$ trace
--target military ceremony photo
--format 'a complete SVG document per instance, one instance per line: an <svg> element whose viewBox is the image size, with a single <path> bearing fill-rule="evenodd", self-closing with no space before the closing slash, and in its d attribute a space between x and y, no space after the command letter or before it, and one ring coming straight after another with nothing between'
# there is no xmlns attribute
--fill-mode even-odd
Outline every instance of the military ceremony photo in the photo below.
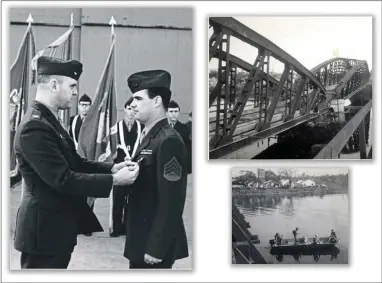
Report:
<svg viewBox="0 0 382 283"><path fill-rule="evenodd" d="M10 270L32 269L112 270L145 269L167 269L192 270L192 210L193 206L192 153L192 65L193 8L169 8L125 7L43 8L23 8L19 6L9 9L9 30L10 94L9 106L10 126L10 259Z"/></svg>

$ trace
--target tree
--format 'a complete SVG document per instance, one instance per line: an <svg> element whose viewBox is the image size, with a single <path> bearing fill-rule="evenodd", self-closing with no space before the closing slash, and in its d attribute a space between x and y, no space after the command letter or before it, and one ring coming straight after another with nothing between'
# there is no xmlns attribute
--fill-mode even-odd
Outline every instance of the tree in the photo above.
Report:
<svg viewBox="0 0 382 283"><path fill-rule="evenodd" d="M246 171L240 171L241 175L238 176L233 178L232 183L234 185L241 185L245 187L247 187L249 183L257 181L258 178L254 172L248 170Z"/></svg>
<svg viewBox="0 0 382 283"><path fill-rule="evenodd" d="M285 178L290 180L290 183L292 183L292 179L296 171L297 170L289 169L280 169L279 172L280 175Z"/></svg>
<svg viewBox="0 0 382 283"><path fill-rule="evenodd" d="M277 182L278 181L278 177L273 171L269 170L270 171L265 171L265 180L268 181L270 180L273 181Z"/></svg>

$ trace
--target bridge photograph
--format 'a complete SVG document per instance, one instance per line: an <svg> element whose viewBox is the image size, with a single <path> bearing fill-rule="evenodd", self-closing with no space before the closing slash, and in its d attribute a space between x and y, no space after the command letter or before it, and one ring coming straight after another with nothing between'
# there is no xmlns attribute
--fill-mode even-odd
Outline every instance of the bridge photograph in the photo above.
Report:
<svg viewBox="0 0 382 283"><path fill-rule="evenodd" d="M320 168L232 168L232 263L237 264L348 264L349 245L349 227L350 223L348 190L349 182L348 168Z"/></svg>
<svg viewBox="0 0 382 283"><path fill-rule="evenodd" d="M242 16L238 17L209 17L209 159L372 159L372 32L373 20L371 16L353 17L344 16L340 17L287 17Z"/></svg>

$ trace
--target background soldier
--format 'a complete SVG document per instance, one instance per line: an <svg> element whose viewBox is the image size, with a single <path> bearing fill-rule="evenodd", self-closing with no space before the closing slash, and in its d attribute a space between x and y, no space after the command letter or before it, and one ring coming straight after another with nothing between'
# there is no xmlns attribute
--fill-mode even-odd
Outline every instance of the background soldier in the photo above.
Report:
<svg viewBox="0 0 382 283"><path fill-rule="evenodd" d="M187 148L187 152L191 154L191 142L189 129L185 124L181 123L178 119L180 112L180 107L176 101L172 100L171 100L168 107L167 114L168 119L169 123L181 136ZM191 157L188 153L188 161L187 172L190 173L191 171Z"/></svg>
<svg viewBox="0 0 382 283"><path fill-rule="evenodd" d="M126 232L126 242L124 254L130 261L130 268L171 268L176 259L188 257L188 250L186 234L182 216L185 203L187 184L187 150L180 135L170 126L166 117L166 112L171 96L170 86L171 77L168 72L159 70L141 72L131 75L128 79L128 85L135 99L131 105L136 113L135 118L146 126L142 133L141 143L132 161L140 162L140 173L132 188L129 198Z"/></svg>
<svg viewBox="0 0 382 283"><path fill-rule="evenodd" d="M141 123L135 120L135 113L130 104L133 102L133 97L130 97L124 105L124 117L121 121L117 123L117 136L118 134L117 156L113 162L118 163L125 161L124 159L131 160L133 155L134 156L139 144L142 130L145 127ZM127 212L128 191L126 188L114 185L111 205L111 212L112 214L109 233L111 237L116 237L125 234L125 223Z"/></svg>
<svg viewBox="0 0 382 283"><path fill-rule="evenodd" d="M36 99L26 113L16 133L15 140L15 150L20 172L24 180L22 199L17 213L14 244L16 250L21 251L21 268L67 268L73 251L77 241L77 234L104 231L95 215L86 202L86 196L107 198L113 185L128 185L135 181L138 173L138 166L127 167L128 163L119 164L94 162L81 158L76 152L73 141L66 131L58 121L58 109L69 109L73 95L77 95L77 82L82 72L82 64L77 61L65 61L48 57L40 57L38 61L37 74L38 74Z"/></svg>
<svg viewBox="0 0 382 283"><path fill-rule="evenodd" d="M78 105L78 112L80 113L74 116L70 117L69 132L69 134L72 138L74 142L76 151L78 149L79 137L80 130L83 123L84 118L86 117L92 103L91 99L87 94L83 94L79 100ZM95 199L93 198L88 198L87 201L91 209L94 210ZM90 236L93 234L91 233L84 233L85 236Z"/></svg>
<svg viewBox="0 0 382 283"><path fill-rule="evenodd" d="M79 114L74 116L70 117L69 132L69 134L72 138L75 144L76 150L78 147L78 140L80 129L82 125L84 119L89 111L92 101L90 97L85 94L84 93L79 100L78 105L78 110Z"/></svg>

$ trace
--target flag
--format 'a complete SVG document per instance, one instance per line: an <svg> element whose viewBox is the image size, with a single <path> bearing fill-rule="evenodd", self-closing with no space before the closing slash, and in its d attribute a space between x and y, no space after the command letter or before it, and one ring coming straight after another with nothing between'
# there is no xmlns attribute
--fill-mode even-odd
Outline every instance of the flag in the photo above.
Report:
<svg viewBox="0 0 382 283"><path fill-rule="evenodd" d="M79 142L78 153L82 156L90 160L101 161L112 161L116 151L117 141L117 109L116 98L115 75L115 38L113 38L109 54L103 71L96 90L94 101L90 108L88 113L81 127L79 135Z"/></svg>
<svg viewBox="0 0 382 283"><path fill-rule="evenodd" d="M117 149L117 110L116 95L115 72L115 36L112 34L112 41L108 57L100 79L97 86L94 100L84 121L81 127L78 140L79 140L78 151L79 155L87 159L95 161L107 161L112 162ZM90 206L96 199L92 199L88 202Z"/></svg>
<svg viewBox="0 0 382 283"><path fill-rule="evenodd" d="M46 56L58 58L64 60L72 60L72 35L74 28L73 22L71 19L71 23L68 30L57 39L51 43L43 49L39 51L32 61L32 68L37 71L37 62L38 58L42 56ZM70 113L70 108L65 110L59 110L59 116L63 126L66 130L69 123Z"/></svg>
<svg viewBox="0 0 382 283"><path fill-rule="evenodd" d="M16 130L21 121L23 116L26 111L28 104L29 87L31 83L30 66L31 59L35 54L35 45L33 33L31 25L29 25L22 40L16 59L10 70L10 146L11 152L10 156L11 184L11 189L21 182L21 174L18 169L13 144Z"/></svg>

